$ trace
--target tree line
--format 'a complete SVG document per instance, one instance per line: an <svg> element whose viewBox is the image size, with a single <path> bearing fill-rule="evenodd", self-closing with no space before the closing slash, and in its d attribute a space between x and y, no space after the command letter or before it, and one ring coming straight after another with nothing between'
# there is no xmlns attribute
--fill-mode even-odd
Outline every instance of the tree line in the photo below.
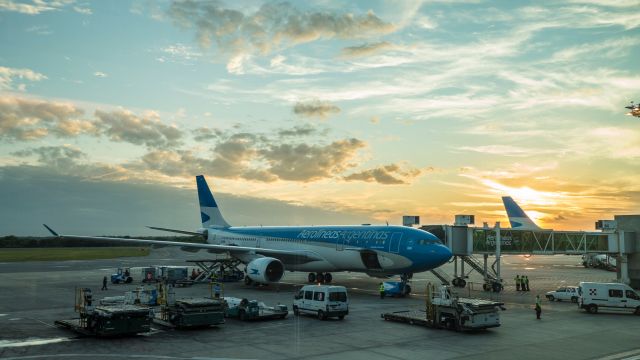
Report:
<svg viewBox="0 0 640 360"><path fill-rule="evenodd" d="M8 236L0 237L0 248L38 248L61 247L112 247L141 246L134 243L124 243L113 241L70 239L51 237L21 237L10 235ZM136 237L136 239L170 241L193 243L205 243L205 239L200 236L166 236L156 237ZM131 238L128 236L111 236L109 237L127 238Z"/></svg>

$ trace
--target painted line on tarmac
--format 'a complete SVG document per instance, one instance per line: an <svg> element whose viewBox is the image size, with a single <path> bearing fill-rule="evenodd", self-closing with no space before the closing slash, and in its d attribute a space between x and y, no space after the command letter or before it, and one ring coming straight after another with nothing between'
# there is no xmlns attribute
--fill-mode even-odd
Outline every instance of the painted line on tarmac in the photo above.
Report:
<svg viewBox="0 0 640 360"><path fill-rule="evenodd" d="M127 358L150 359L184 360L250 360L252 359L236 358L224 358L202 357L179 357L163 355L137 355L128 353L124 354L102 354L72 353L67 354L54 354L40 355L20 356L3 358L6 360L15 360L38 359L61 358L65 359L72 358L90 358L94 359L99 358L112 358L123 359Z"/></svg>
<svg viewBox="0 0 640 360"><path fill-rule="evenodd" d="M629 351L615 354L600 358L597 360L636 360L640 359L640 349L636 349ZM634 355L639 355L637 356L632 356ZM633 357L628 357L631 356Z"/></svg>
<svg viewBox="0 0 640 360"><path fill-rule="evenodd" d="M30 338L32 339L14 340L0 340L0 349L7 348L19 347L34 346L56 343L64 342L74 340L73 338L56 338L46 339Z"/></svg>

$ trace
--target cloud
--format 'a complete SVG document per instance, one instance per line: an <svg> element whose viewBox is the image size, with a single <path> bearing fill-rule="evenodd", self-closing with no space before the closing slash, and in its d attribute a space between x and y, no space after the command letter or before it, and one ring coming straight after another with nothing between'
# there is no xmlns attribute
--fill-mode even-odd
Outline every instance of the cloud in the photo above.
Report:
<svg viewBox="0 0 640 360"><path fill-rule="evenodd" d="M109 76L105 73L100 71L98 71L94 73L94 76L101 78L105 78Z"/></svg>
<svg viewBox="0 0 640 360"><path fill-rule="evenodd" d="M186 0L182 1L173 1L167 13L174 23L182 28L195 29L197 40L201 47L208 48L214 43L221 52L230 54L228 69L237 71L249 55L258 54L265 55L277 50L323 39L356 39L384 35L397 30L393 25L384 21L371 12L361 15L315 11L300 11L288 2L279 3L267 2L252 14L246 14L238 10L224 8L217 2L202 2Z"/></svg>
<svg viewBox="0 0 640 360"><path fill-rule="evenodd" d="M90 122L81 119L84 112L69 103L45 101L18 97L5 96L0 98L0 138L11 140L27 141L39 139L51 134L61 137L75 136L82 133L95 133L95 128Z"/></svg>
<svg viewBox="0 0 640 360"><path fill-rule="evenodd" d="M36 148L18 151L11 154L20 157L28 157L33 155L37 155L37 161L41 164L46 164L46 166L56 169L62 173L71 170L76 166L76 162L87 158L87 155L78 148L68 145L61 146L44 146Z"/></svg>
<svg viewBox="0 0 640 360"><path fill-rule="evenodd" d="M174 126L166 125L161 122L157 113L152 112L141 116L137 115L125 109L108 112L99 110L95 111L96 122L96 126L100 129L102 134L106 135L111 140L117 142L127 142L137 145L145 145L150 148L173 147L179 145L183 134L181 130Z"/></svg>
<svg viewBox="0 0 640 360"><path fill-rule="evenodd" d="M386 185L401 184L407 184L409 181L422 173L419 169L414 169L404 170L397 164L391 164L389 165L383 166L355 173L344 177L343 179L349 181L356 181L375 182Z"/></svg>
<svg viewBox="0 0 640 360"><path fill-rule="evenodd" d="M60 11L67 7L72 6L73 11L86 15L92 15L92 10L85 6L73 6L76 2L76 0L34 0L21 2L17 2L14 0L0 0L0 10L16 12L28 15L36 15L47 12L54 11Z"/></svg>
<svg viewBox="0 0 640 360"><path fill-rule="evenodd" d="M306 102L297 102L293 108L293 111L296 115L308 117L316 117L325 118L332 114L336 114L340 112L340 108L328 102L319 101L318 99L314 101Z"/></svg>
<svg viewBox="0 0 640 360"><path fill-rule="evenodd" d="M25 29L25 31L30 33L34 33L38 35L49 35L53 34L53 31L46 25L36 25Z"/></svg>
<svg viewBox="0 0 640 360"><path fill-rule="evenodd" d="M156 235L160 233L144 228L145 224L160 224L172 228L198 227L201 219L197 215L198 204L193 177L189 178L190 188L182 188L140 180L124 179L117 181L90 178L76 174L54 172L51 168L24 165L0 167L0 197L4 203L13 205L0 207L0 235L49 235L41 225L44 220L61 231L67 233L102 235ZM317 206L304 206L288 202L241 195L234 195L216 191L215 196L227 220L235 225L301 225L314 223L335 224L348 224L371 223L371 218L353 211L334 211L335 207ZM208 177L209 184L216 190L220 185Z"/></svg>
<svg viewBox="0 0 640 360"><path fill-rule="evenodd" d="M176 62L184 64L191 64L195 60L197 60L203 56L203 54L193 49L193 47L180 43L170 45L166 46L160 49L162 55L155 60L162 62Z"/></svg>
<svg viewBox="0 0 640 360"><path fill-rule="evenodd" d="M0 66L0 90L11 90L16 79L21 80L36 81L40 81L48 78L45 75L26 68L19 69Z"/></svg>
<svg viewBox="0 0 640 360"><path fill-rule="evenodd" d="M557 150L528 148L506 145L496 144L494 145L470 146L464 146L456 148L459 150L476 152L485 154L496 155L508 156L515 157L538 156L544 154L555 154L559 152Z"/></svg>
<svg viewBox="0 0 640 360"><path fill-rule="evenodd" d="M353 138L350 139L338 140L324 146L320 145L298 144L283 144L271 145L266 149L260 151L260 154L269 165L268 171L284 180L301 181L305 182L317 180L323 178L329 178L346 170L355 166L355 164L351 163L356 151L362 148L366 145L363 141Z"/></svg>
<svg viewBox="0 0 640 360"><path fill-rule="evenodd" d="M85 15L92 15L93 13L92 9L87 7L74 6L73 9L76 12Z"/></svg>
<svg viewBox="0 0 640 360"><path fill-rule="evenodd" d="M290 130L282 129L271 135L257 133L239 132L232 133L218 130L206 139L215 141L214 145L205 153L199 153L192 150L182 150L154 149L147 153L140 161L123 165L135 171L154 171L167 176L190 176L196 173L210 174L220 178L252 180L263 182L271 182L279 180L306 182L337 177L341 173L355 166L353 160L357 151L367 145L362 141L355 138L336 140L328 144L316 144L302 143L298 141L288 142L284 140L289 137L302 136L316 130L303 127L295 127Z"/></svg>
<svg viewBox="0 0 640 360"><path fill-rule="evenodd" d="M194 138L194 140L199 141L206 141L215 139L219 138L223 135L222 131L218 129L214 129L206 127L201 127L192 131Z"/></svg>
<svg viewBox="0 0 640 360"><path fill-rule="evenodd" d="M289 129L282 129L278 131L278 134L283 137L297 137L308 136L317 133L318 131L316 128L308 124L300 126L295 126Z"/></svg>
<svg viewBox="0 0 640 360"><path fill-rule="evenodd" d="M97 137L104 136L115 142L126 142L136 145L144 145L151 148L166 147L177 147L181 142L184 133L175 126L167 125L161 122L157 113L149 112L139 115L125 109L110 111L96 110L92 119L85 118L83 110L70 103L35 99L12 96L0 97L0 139L4 139L16 141L27 141L40 139L50 135L61 138L69 138L85 135Z"/></svg>
<svg viewBox="0 0 640 360"><path fill-rule="evenodd" d="M74 3L76 0L32 0L31 3L23 2L20 3L13 0L0 0L0 10L16 12L29 15L35 15L50 11L57 11Z"/></svg>
<svg viewBox="0 0 640 360"><path fill-rule="evenodd" d="M373 43L366 43L362 45L343 48L340 55L344 58L356 58L374 55L394 48L393 44L386 41L381 42Z"/></svg>

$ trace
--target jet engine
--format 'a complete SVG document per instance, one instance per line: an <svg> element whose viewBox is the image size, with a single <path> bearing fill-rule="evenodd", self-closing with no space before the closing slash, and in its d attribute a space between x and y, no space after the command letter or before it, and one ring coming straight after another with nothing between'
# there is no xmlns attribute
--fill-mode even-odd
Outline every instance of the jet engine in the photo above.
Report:
<svg viewBox="0 0 640 360"><path fill-rule="evenodd" d="M205 228L201 228L196 231L199 233L200 233L206 244L207 241L208 242L209 233L207 229Z"/></svg>
<svg viewBox="0 0 640 360"><path fill-rule="evenodd" d="M269 257L261 257L263 258L258 258L248 263L246 269L247 276L252 280L259 283L270 283L279 282L284 273L284 265L280 260Z"/></svg>

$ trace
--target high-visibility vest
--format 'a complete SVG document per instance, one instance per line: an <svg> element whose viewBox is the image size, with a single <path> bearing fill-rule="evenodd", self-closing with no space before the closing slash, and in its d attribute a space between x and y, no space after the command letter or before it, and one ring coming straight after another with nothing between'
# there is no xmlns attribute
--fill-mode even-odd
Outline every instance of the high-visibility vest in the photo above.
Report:
<svg viewBox="0 0 640 360"><path fill-rule="evenodd" d="M381 292L384 292L385 291L384 284L381 284L379 288L380 293Z"/></svg>

